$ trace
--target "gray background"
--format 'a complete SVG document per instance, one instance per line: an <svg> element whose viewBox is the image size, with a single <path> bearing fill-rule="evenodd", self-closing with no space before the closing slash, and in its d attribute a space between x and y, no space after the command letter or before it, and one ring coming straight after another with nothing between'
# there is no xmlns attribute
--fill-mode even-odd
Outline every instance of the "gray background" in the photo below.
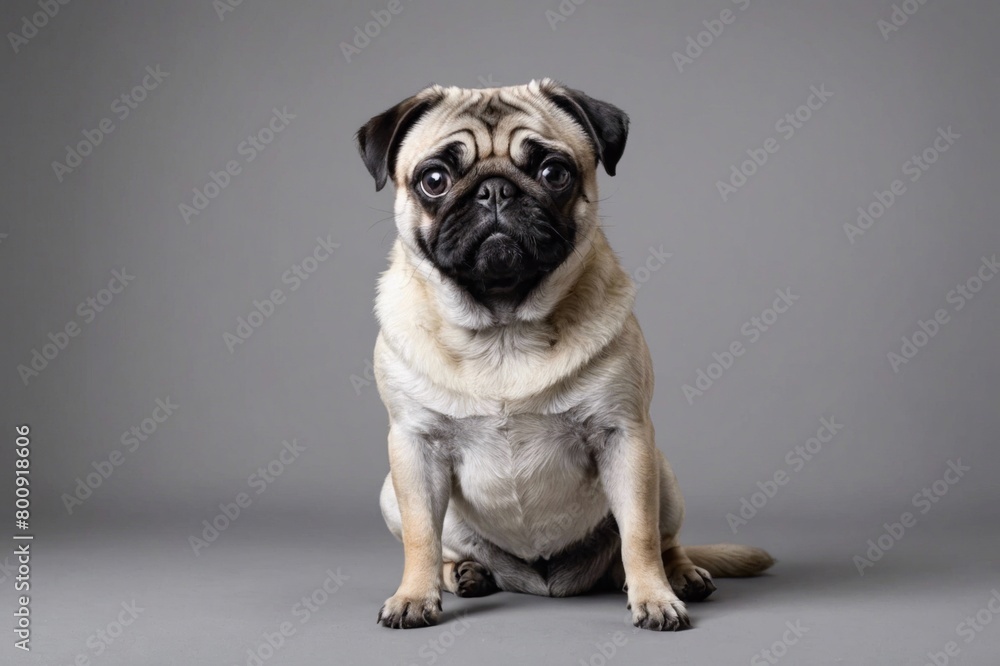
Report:
<svg viewBox="0 0 1000 666"><path fill-rule="evenodd" d="M80 653L101 664L239 664L332 569L346 577L341 587L266 664L601 663L596 645L623 631L624 643L608 663L747 663L797 621L810 630L781 661L798 664L918 664L956 639L962 664L992 664L1000 647L1000 621L966 644L955 629L999 588L997 482L1000 417L1000 279L956 313L946 296L1000 249L998 7L987 0L929 1L885 40L876 23L894 11L889 0L704 2L626 3L589 0L555 25L546 16L559 2L410 2L348 63L340 49L388 2L244 2L223 17L207 1L170 3L70 2L18 51L0 46L3 104L0 252L2 468L13 469L14 424L32 425L33 651L14 651L7 626L0 660L22 664L69 664ZM768 547L781 562L765 579L723 582L711 602L691 607L696 629L676 635L634 633L620 596L551 600L504 594L476 601L445 596L445 624L405 634L375 627L376 610L398 583L402 551L381 523L376 498L386 467L384 410L365 374L377 330L371 311L375 281L394 236L391 193L377 193L355 152L352 133L371 116L432 82L470 86L520 83L551 76L629 111L633 129L616 179L601 177L605 230L630 273L644 265L653 246L673 256L644 279L636 307L657 367L654 425L688 499L687 543L738 541ZM902 174L902 165L949 125L961 138L853 245L842 227ZM787 287L801 298L692 406L680 389L741 335L740 328ZM168 396L180 408L70 515L62 499ZM851 560L905 511L917 513L918 523L862 578ZM232 354L222 336L276 287L288 300ZM209 548L195 555L187 540L242 491L253 501ZM234 158L243 171L188 225L177 208ZM952 320L896 374L886 358L941 307ZM791 479L735 536L725 517L780 469ZM50 166L106 116L117 127L60 183ZM27 387L16 370L71 320L83 329ZM715 185L772 136L781 148L725 202ZM924 515L910 500L958 458L972 470ZM341 247L294 293L280 277L327 236ZM798 472L785 463L785 453L814 435L823 416L845 427ZM125 120L118 120L110 105L156 65L170 74ZM237 152L241 141L267 125L275 106L296 117L250 164ZM145 611L98 657L86 642L133 598ZM88 324L76 309L123 267L136 279ZM736 19L680 72L672 57L726 8ZM306 450L258 495L247 479L293 438ZM834 94L788 141L774 127L821 85ZM0 29L18 32L35 2L5 2ZM13 608L12 574L3 568L4 616ZM2 473L2 495L13 510L12 472Z"/></svg>

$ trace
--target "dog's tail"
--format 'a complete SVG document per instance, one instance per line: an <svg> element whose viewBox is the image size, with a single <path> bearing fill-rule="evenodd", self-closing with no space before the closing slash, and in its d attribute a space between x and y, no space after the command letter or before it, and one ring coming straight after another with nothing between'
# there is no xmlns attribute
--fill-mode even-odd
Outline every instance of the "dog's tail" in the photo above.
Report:
<svg viewBox="0 0 1000 666"><path fill-rule="evenodd" d="M774 558L768 553L762 549L754 547L727 543L710 545L690 546L684 546L684 552L696 566L704 568L714 577L741 577L754 576L762 573L771 567L775 562Z"/></svg>

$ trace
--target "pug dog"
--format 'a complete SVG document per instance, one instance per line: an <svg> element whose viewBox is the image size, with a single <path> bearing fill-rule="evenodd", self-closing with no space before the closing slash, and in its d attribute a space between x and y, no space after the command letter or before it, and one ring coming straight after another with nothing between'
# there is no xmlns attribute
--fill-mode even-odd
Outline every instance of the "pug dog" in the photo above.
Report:
<svg viewBox="0 0 1000 666"><path fill-rule="evenodd" d="M630 120L623 110L547 78L518 86L471 89L433 85L369 120L356 134L358 149L378 191L391 179L395 187L396 238L387 271L379 278L375 310L380 329L373 354L378 390L389 416L388 449L390 468L379 500L387 527L403 544L405 562L401 584L377 614L383 627L414 628L439 622L442 588L463 598L505 591L560 597L602 589L625 590L634 626L662 631L689 627L685 602L704 600L716 589L712 577L759 575L774 563L767 551L742 545L684 546L677 540L685 508L675 475L656 444L650 406L654 383L650 354L633 309L636 288L609 245L598 216L598 163L613 177L626 144Z"/></svg>

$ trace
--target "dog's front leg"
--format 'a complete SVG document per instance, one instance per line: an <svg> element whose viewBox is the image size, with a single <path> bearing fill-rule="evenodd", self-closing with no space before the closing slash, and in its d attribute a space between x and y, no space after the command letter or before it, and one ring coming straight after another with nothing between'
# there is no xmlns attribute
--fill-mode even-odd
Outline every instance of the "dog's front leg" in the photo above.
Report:
<svg viewBox="0 0 1000 666"><path fill-rule="evenodd" d="M378 622L387 627L398 628L410 628L437 624L441 610L442 528L450 493L451 474L449 460L431 440L393 425L388 438L391 474L400 512L405 563L401 584L394 595L387 600L379 612Z"/></svg>
<svg viewBox="0 0 1000 666"><path fill-rule="evenodd" d="M653 630L670 631L688 627L689 621L686 608L669 586L662 561L659 527L659 461L656 453L652 424L647 422L624 425L611 431L597 458L600 476L618 525L622 543L622 558L628 591L628 599L634 626Z"/></svg>

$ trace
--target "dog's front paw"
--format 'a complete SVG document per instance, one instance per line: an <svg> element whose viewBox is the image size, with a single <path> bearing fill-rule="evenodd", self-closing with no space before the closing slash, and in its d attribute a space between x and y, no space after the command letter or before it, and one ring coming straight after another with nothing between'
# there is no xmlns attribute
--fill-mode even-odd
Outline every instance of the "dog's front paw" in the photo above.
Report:
<svg viewBox="0 0 1000 666"><path fill-rule="evenodd" d="M392 628L403 629L427 626L432 626L438 623L441 611L441 603L440 596L430 596L418 598L398 594L386 600L378 614L377 622L383 626Z"/></svg>
<svg viewBox="0 0 1000 666"><path fill-rule="evenodd" d="M631 608L633 625L640 628L658 631L676 631L690 627L690 620L684 603L671 594L664 593L650 597L630 599L628 607Z"/></svg>

